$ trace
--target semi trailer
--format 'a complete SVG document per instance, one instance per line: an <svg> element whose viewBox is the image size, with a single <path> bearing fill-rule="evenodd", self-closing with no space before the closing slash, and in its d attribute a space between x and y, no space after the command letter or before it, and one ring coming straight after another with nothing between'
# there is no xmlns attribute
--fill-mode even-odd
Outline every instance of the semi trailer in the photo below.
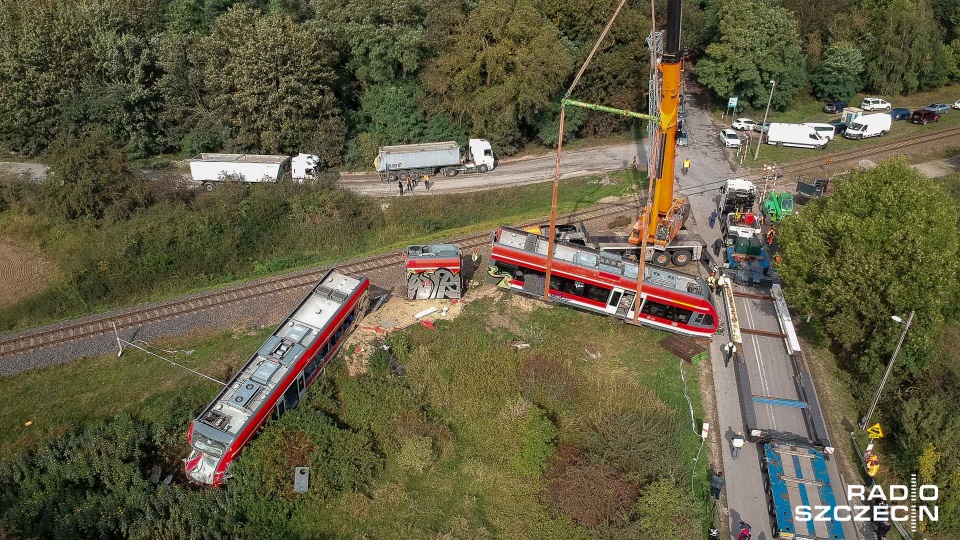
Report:
<svg viewBox="0 0 960 540"><path fill-rule="evenodd" d="M212 191L216 182L229 181L238 181L254 183L277 182L287 179L300 181L316 178L317 156L302 153L293 157L281 155L230 154L219 153L201 153L190 160L191 178L207 191Z"/></svg>
<svg viewBox="0 0 960 540"><path fill-rule="evenodd" d="M467 149L462 153L460 147L455 141L388 146L381 147L375 160L374 165L382 181L396 181L417 180L425 175L442 175L450 178L460 173L485 173L494 169L498 161L489 142L484 139L469 139Z"/></svg>

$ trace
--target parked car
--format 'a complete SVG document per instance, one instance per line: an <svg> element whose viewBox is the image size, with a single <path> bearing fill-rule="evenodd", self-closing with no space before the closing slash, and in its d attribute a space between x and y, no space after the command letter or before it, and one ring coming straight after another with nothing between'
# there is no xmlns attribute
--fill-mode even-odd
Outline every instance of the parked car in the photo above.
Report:
<svg viewBox="0 0 960 540"><path fill-rule="evenodd" d="M892 108L891 103L879 98L864 98L861 103L860 108L866 111L879 111L881 110L889 112Z"/></svg>
<svg viewBox="0 0 960 540"><path fill-rule="evenodd" d="M681 127L677 129L676 134L676 145L685 147L688 146L688 138L687 133L685 129Z"/></svg>
<svg viewBox="0 0 960 540"><path fill-rule="evenodd" d="M823 110L824 113L835 114L841 113L843 109L847 107L847 103L843 101L835 100L833 101L828 101L824 107Z"/></svg>
<svg viewBox="0 0 960 540"><path fill-rule="evenodd" d="M893 121L902 120L908 120L912 114L910 110L906 108L893 108L889 113Z"/></svg>
<svg viewBox="0 0 960 540"><path fill-rule="evenodd" d="M727 128L720 131L720 141L728 148L741 148L741 140L738 134L732 129Z"/></svg>
<svg viewBox="0 0 960 540"><path fill-rule="evenodd" d="M952 107L955 109L960 109L960 99L956 100L958 101L955 101Z"/></svg>
<svg viewBox="0 0 960 540"><path fill-rule="evenodd" d="M752 130L758 124L751 119L745 118L737 118L732 124L732 128L739 131Z"/></svg>
<svg viewBox="0 0 960 540"><path fill-rule="evenodd" d="M910 119L910 123L926 125L930 122L938 122L940 115L936 112L925 108L914 111Z"/></svg>
<svg viewBox="0 0 960 540"><path fill-rule="evenodd" d="M761 127L761 124L755 124L753 127L753 131L762 133L766 133L769 129L771 122L767 121L769 122L765 122Z"/></svg>
<svg viewBox="0 0 960 540"><path fill-rule="evenodd" d="M841 135L845 132L847 128L846 124L840 121L833 121L828 124L833 126L835 135Z"/></svg>
<svg viewBox="0 0 960 540"><path fill-rule="evenodd" d="M950 111L950 105L943 103L934 103L925 107L925 109L931 110L939 114L944 114Z"/></svg>

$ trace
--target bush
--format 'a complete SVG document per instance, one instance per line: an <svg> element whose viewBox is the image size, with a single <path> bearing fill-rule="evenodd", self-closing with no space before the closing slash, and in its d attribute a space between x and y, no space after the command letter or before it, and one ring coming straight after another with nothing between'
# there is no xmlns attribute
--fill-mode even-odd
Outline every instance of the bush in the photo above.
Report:
<svg viewBox="0 0 960 540"><path fill-rule="evenodd" d="M637 497L637 492L631 483L618 476L615 471L602 464L591 464L585 461L580 453L570 446L557 454L551 463L546 490L546 499L549 504L581 525L592 526L613 521L617 518L629 515Z"/></svg>
<svg viewBox="0 0 960 540"><path fill-rule="evenodd" d="M513 466L525 476L534 477L546 468L548 460L554 451L554 440L557 434L557 428L546 416L545 412L538 407L532 405L528 409L520 429L520 447L513 458Z"/></svg>
<svg viewBox="0 0 960 540"><path fill-rule="evenodd" d="M687 492L670 479L660 479L645 487L642 491L636 505L637 520L641 531L641 537L652 538L660 537L681 540L698 540L703 537L700 508Z"/></svg>
<svg viewBox="0 0 960 540"><path fill-rule="evenodd" d="M618 413L608 418L597 419L588 423L583 432L583 448L597 460L641 484L652 481L662 476L677 476L684 470L681 430L681 420L678 414L661 403L660 407L653 406Z"/></svg>

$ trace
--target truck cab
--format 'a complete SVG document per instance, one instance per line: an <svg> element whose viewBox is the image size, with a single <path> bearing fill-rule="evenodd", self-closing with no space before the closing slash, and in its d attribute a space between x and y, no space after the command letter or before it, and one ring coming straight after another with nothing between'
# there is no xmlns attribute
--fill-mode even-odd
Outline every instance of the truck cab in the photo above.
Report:
<svg viewBox="0 0 960 540"><path fill-rule="evenodd" d="M743 178L733 178L727 180L719 190L718 207L718 214L722 216L738 210L747 211L751 210L755 202L757 190L753 182Z"/></svg>
<svg viewBox="0 0 960 540"><path fill-rule="evenodd" d="M490 143L484 139L469 139L468 144L468 152L465 158L463 165L467 168L467 172L486 172L494 169L498 165L498 160L494 154Z"/></svg>

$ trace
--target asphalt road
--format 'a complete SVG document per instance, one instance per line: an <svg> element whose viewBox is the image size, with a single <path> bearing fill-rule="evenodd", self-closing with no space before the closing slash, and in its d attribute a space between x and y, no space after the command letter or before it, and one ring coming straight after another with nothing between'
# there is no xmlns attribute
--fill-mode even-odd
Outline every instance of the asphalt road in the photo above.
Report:
<svg viewBox="0 0 960 540"><path fill-rule="evenodd" d="M742 449L737 460L733 460L731 440L738 430L745 430L739 393L732 363L725 367L721 349L728 339L726 335L714 337L711 344L711 357L718 421L713 430L721 439L722 462L712 464L715 470L721 470L726 480L725 495L718 520L727 518L732 539L737 537L740 518L751 524L754 540L773 540L773 526L769 515L759 447L749 444ZM719 235L719 229L708 228L708 216L716 207L716 197L722 181L735 175L727 156L728 151L721 147L718 138L719 126L715 126L709 114L709 98L691 88L688 92L687 128L690 147L678 149L677 165L687 156L691 161L691 169L686 176L678 176L679 190L690 200L692 215L686 226L702 236L709 246ZM753 394L798 400L795 368L782 339L744 334L741 352L748 370ZM759 427L810 437L801 409L763 404L755 408ZM741 327L779 332L780 328L772 301L741 298L735 300ZM845 504L844 489L835 461L829 461L828 467L838 504ZM853 528L844 527L847 539L861 538ZM770 293L736 286L738 290L754 293ZM831 434L834 441L841 440L843 434Z"/></svg>
<svg viewBox="0 0 960 540"><path fill-rule="evenodd" d="M475 191L542 182L553 179L555 175L556 154L502 161L495 170L482 174L460 174L452 178L436 177L429 191L424 188L422 181L413 193L403 196L419 196L429 194ZM561 160L561 179L615 171L631 167L635 156L639 166L644 167L647 159L646 150L646 141L620 144L574 151L564 151ZM340 177L340 184L358 193L375 196L389 196L400 195L397 183L382 182L376 174L345 174Z"/></svg>

